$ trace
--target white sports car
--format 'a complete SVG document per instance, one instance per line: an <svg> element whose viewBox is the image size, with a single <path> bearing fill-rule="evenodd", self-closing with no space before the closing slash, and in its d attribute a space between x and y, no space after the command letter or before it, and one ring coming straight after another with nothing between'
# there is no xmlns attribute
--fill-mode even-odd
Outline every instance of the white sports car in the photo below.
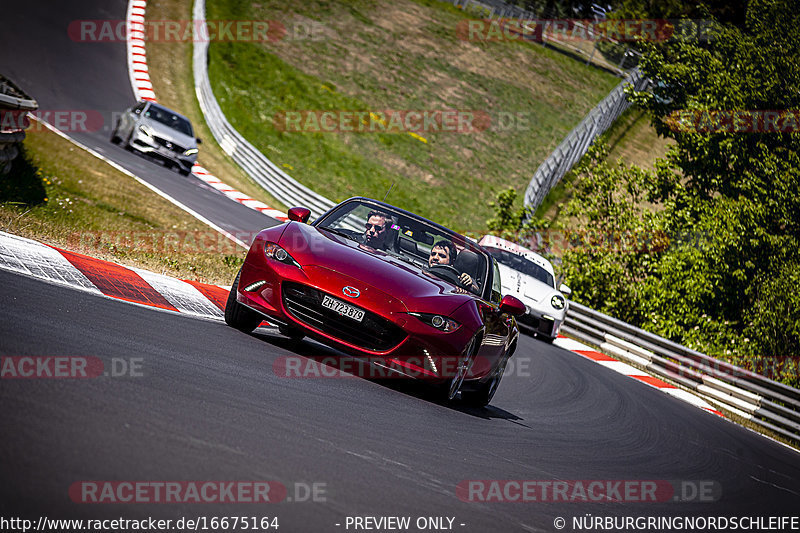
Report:
<svg viewBox="0 0 800 533"><path fill-rule="evenodd" d="M478 243L497 260L500 271L502 293L514 295L524 303L527 309L526 314L516 319L523 329L531 330L540 338L547 342L552 342L558 335L560 328L564 321L568 307L566 296L571 295L571 290L564 283L556 290L554 270L550 262L540 255L517 244L492 235L486 235Z"/></svg>

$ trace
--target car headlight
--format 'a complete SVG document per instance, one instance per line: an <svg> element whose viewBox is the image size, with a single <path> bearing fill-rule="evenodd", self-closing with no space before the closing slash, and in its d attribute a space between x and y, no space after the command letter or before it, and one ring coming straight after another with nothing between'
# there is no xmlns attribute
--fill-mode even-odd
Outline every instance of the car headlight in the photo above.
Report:
<svg viewBox="0 0 800 533"><path fill-rule="evenodd" d="M561 295L555 294L557 295L553 295L550 302L552 307L558 310L564 309L565 305L565 300Z"/></svg>
<svg viewBox="0 0 800 533"><path fill-rule="evenodd" d="M144 124L140 124L138 128L140 132L149 137L153 137L153 129L148 126Z"/></svg>
<svg viewBox="0 0 800 533"><path fill-rule="evenodd" d="M277 244L272 242L266 242L264 250L266 257L285 264L295 266L301 269L301 265L284 249Z"/></svg>
<svg viewBox="0 0 800 533"><path fill-rule="evenodd" d="M419 313L411 312L410 315L414 316L423 322L443 332L450 332L454 331L460 327L460 323L448 317L445 317L441 315L425 313Z"/></svg>
<svg viewBox="0 0 800 533"><path fill-rule="evenodd" d="M190 156L198 153L198 149L196 148L190 148L190 149L185 150L183 155L188 156Z"/></svg>

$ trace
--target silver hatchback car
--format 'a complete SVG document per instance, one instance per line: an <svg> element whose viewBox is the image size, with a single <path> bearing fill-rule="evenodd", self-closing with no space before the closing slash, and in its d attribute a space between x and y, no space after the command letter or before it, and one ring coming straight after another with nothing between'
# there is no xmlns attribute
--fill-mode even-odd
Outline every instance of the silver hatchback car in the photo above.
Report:
<svg viewBox="0 0 800 533"><path fill-rule="evenodd" d="M167 165L174 167L183 175L188 175L197 158L199 139L195 137L191 123L186 117L168 108L153 102L143 101L123 112L119 118L111 135L111 141L116 144L122 142L125 148L148 154L161 160Z"/></svg>

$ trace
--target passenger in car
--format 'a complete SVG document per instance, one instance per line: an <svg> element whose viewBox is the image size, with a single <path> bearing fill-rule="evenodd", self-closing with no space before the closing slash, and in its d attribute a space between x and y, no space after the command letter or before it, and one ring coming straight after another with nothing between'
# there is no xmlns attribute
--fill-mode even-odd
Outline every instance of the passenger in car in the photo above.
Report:
<svg viewBox="0 0 800 533"><path fill-rule="evenodd" d="M457 252L452 242L445 240L440 240L434 244L430 252L428 263L430 267L436 264L447 265L451 265L451 260L454 260Z"/></svg>

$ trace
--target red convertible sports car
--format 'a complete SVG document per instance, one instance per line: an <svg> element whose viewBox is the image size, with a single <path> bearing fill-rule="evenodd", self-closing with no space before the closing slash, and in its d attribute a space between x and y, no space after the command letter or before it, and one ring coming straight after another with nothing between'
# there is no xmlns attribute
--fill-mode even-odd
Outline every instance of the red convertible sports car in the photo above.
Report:
<svg viewBox="0 0 800 533"><path fill-rule="evenodd" d="M520 336L514 317L525 313L525 306L513 296L502 296L498 265L481 247L449 229L391 205L365 198L350 198L307 225L310 210L298 206L289 210L287 223L261 231L253 241L243 265L232 286L225 311L227 325L251 333L264 319L279 326L280 333L297 339L307 336L401 376L426 380L448 402L459 394L463 403L482 407L491 401Z"/></svg>

